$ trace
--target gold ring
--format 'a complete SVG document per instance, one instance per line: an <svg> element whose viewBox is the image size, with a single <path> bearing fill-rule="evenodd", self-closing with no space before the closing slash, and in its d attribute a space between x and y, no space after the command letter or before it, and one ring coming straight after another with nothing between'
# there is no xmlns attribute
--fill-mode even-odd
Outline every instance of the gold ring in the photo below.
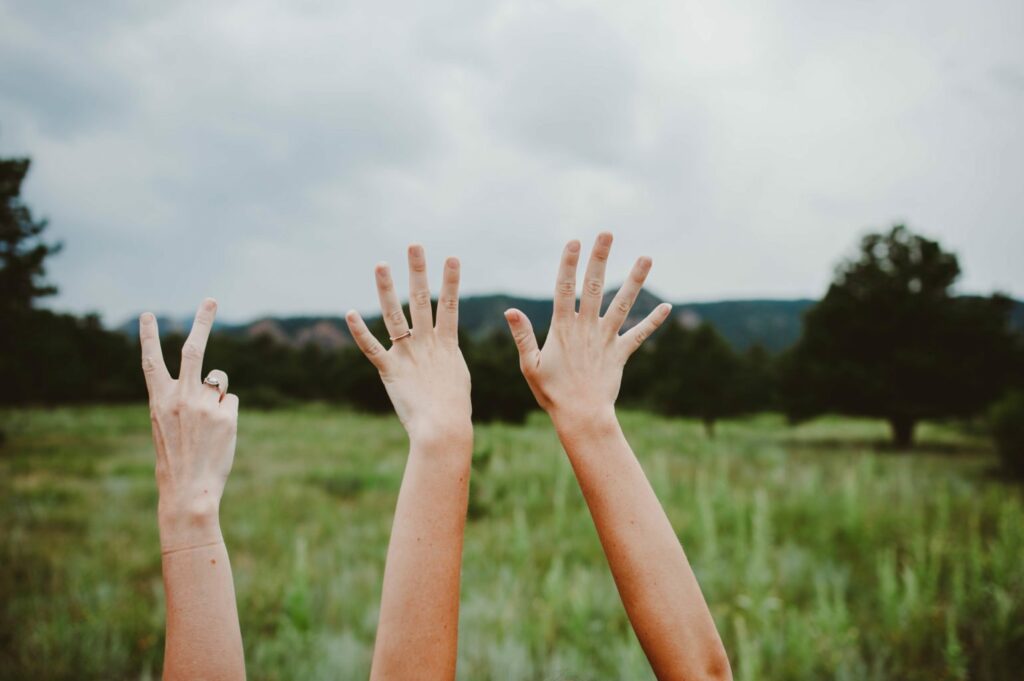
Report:
<svg viewBox="0 0 1024 681"><path fill-rule="evenodd" d="M393 342L395 342L412 336L412 330L410 329L404 333L398 336L389 336L389 339Z"/></svg>

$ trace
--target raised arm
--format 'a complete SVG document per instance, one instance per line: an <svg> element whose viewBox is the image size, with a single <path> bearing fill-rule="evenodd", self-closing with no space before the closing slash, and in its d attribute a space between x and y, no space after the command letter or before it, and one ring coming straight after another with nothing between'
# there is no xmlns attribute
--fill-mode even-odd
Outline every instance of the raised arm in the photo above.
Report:
<svg viewBox="0 0 1024 681"><path fill-rule="evenodd" d="M201 378L203 356L216 311L216 302L209 298L202 303L182 352L181 368L178 379L171 378L164 363L155 316L147 312L140 317L142 364L149 394L152 429L156 453L156 477L159 494L158 515L167 616L163 678L169 681L200 679L215 681L245 679L245 665L231 569L219 522L219 504L234 457L239 400L235 395L226 393L228 376L220 371L211 371L205 382Z"/></svg>
<svg viewBox="0 0 1024 681"><path fill-rule="evenodd" d="M600 234L587 267L578 313L576 309L576 273L580 252L579 241L571 241L564 250L557 281L552 322L543 349L539 348L529 320L520 310L510 309L505 314L520 353L521 369L541 407L549 413L581 487L629 619L658 679L667 680L731 679L729 663L716 627L682 548L654 492L620 428L614 408L626 360L670 314L670 305L660 305L626 334L618 335L651 267L651 258L641 257L602 318L600 314L605 267L612 241L611 233Z"/></svg>
<svg viewBox="0 0 1024 681"><path fill-rule="evenodd" d="M415 244L409 250L411 330L407 322L386 263L376 266L376 280L382 313L392 344L387 351L369 331L357 312L351 310L345 317L356 343L377 369L410 440L410 451L398 498L386 562L378 628L370 679L455 679L461 558L466 515L472 446L472 435L469 373L460 350L457 337L459 262L454 257L446 260L434 326L423 248Z"/></svg>

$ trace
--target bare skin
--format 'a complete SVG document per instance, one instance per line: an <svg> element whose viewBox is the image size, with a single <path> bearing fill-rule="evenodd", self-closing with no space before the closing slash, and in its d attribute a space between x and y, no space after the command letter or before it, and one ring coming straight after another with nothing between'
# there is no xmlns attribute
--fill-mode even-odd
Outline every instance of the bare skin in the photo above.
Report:
<svg viewBox="0 0 1024 681"><path fill-rule="evenodd" d="M455 679L461 560L473 442L469 373L457 342L459 263L454 257L446 261L434 325L424 251L417 244L409 247L411 336L406 335L410 328L397 296L388 266L382 263L376 267L376 280L382 313L389 335L395 339L389 350L382 347L356 311L347 312L346 321L357 344L377 369L399 417L409 436L410 451L399 494L385 568L378 628L370 679Z"/></svg>
<svg viewBox="0 0 1024 681"><path fill-rule="evenodd" d="M201 378L203 356L216 311L216 302L209 298L202 302L183 350L179 379L172 379L164 363L155 316L147 312L140 317L142 364L148 390L154 443L156 451L156 477L159 494L158 516L167 611L165 656L163 678L172 681L181 679L235 680L245 678L245 664L230 563L219 524L220 500L234 459L239 401L235 395L227 393L227 375L217 370L208 375L220 385L205 385Z"/></svg>
<svg viewBox="0 0 1024 681"><path fill-rule="evenodd" d="M510 309L505 314L519 351L521 370L540 406L550 415L583 492L627 614L656 676L662 681L731 680L729 661L697 581L671 525L619 425L614 408L627 358L667 319L671 307L663 303L624 335L618 334L651 268L651 258L640 257L603 317L599 314L612 235L604 232L597 239L586 270L578 313L576 309L576 285L580 243L572 240L564 249L558 276L551 327L543 348L539 348L529 320L520 310Z"/></svg>

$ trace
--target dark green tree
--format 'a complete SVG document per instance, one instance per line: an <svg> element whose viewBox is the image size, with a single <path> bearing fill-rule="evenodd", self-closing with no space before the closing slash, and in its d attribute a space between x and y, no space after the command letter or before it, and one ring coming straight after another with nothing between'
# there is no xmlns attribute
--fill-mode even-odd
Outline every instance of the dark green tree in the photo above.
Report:
<svg viewBox="0 0 1024 681"><path fill-rule="evenodd" d="M21 187L30 167L30 160L26 158L0 159L0 312L4 317L28 310L36 298L54 294L57 288L44 282L45 271L44 260L60 250L60 244L47 243L41 238L48 222L34 219L29 208L21 199Z"/></svg>
<svg viewBox="0 0 1024 681"><path fill-rule="evenodd" d="M471 341L466 337L460 335L460 344L472 377L472 400L474 420L482 422L499 421L514 423L522 423L530 412L538 407L519 369L519 355L510 333L505 329L497 329L478 341Z"/></svg>
<svg viewBox="0 0 1024 681"><path fill-rule="evenodd" d="M667 414L694 417L702 421L709 436L713 436L715 423L718 419L739 414L745 411L740 381L741 361L723 337L709 324L705 323L692 330L686 330L679 323L671 322L663 328L651 354L652 363L659 373L651 388L656 409Z"/></svg>
<svg viewBox="0 0 1024 681"><path fill-rule="evenodd" d="M911 446L916 423L925 418L966 417L977 413L1002 392L1008 367L1013 363L1013 340L1008 327L1009 301L1002 297L981 298L953 297L952 286L961 272L955 255L901 225L885 233L869 234L862 239L858 256L841 264L824 299L805 315L802 338L785 359L783 389L786 412L796 420L828 412L883 418L889 422L895 446Z"/></svg>

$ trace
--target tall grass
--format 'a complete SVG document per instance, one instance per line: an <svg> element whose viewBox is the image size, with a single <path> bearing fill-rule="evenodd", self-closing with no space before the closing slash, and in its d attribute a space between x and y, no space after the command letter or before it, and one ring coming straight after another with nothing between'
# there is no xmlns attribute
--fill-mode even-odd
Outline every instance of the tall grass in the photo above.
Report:
<svg viewBox="0 0 1024 681"><path fill-rule="evenodd" d="M990 475L996 459L985 443L940 426L925 426L919 452L881 451L882 423L829 418L793 430L774 417L724 423L711 441L696 423L628 413L623 422L693 564L724 638L737 679L1020 679L1024 662L1024 508L1021 490ZM7 443L0 453L0 678L140 679L160 676L163 616L152 458L145 408L119 407L6 412ZM232 559L251 679L366 679L369 664L385 550L407 445L396 421L311 407L272 413L242 412L238 453L221 512ZM524 427L478 426L463 575L459 676L463 679L635 680L653 678L622 610L580 493L551 428L539 415Z"/></svg>

